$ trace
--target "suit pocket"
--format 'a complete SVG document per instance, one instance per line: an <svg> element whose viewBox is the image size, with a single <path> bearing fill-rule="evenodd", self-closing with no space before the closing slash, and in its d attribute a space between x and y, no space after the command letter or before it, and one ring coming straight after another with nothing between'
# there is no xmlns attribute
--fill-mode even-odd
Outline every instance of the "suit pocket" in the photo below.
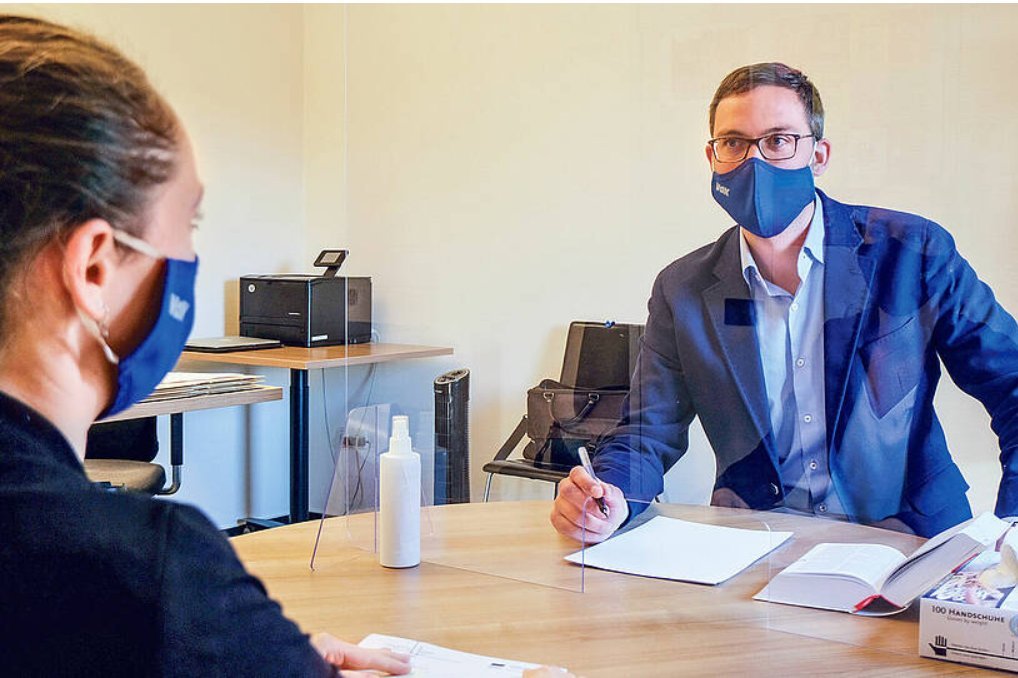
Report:
<svg viewBox="0 0 1018 678"><path fill-rule="evenodd" d="M872 410L878 419L883 417L917 386L922 376L925 351L922 332L917 318L913 316L898 328L862 346L860 350Z"/></svg>

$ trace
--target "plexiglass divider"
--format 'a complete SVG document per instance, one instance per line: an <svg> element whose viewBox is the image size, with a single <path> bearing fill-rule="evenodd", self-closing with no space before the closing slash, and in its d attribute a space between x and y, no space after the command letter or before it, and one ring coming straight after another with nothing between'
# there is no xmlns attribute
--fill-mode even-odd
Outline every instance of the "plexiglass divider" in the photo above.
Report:
<svg viewBox="0 0 1018 678"><path fill-rule="evenodd" d="M394 416L407 416L415 454L420 459L420 561L427 567L449 567L507 580L589 594L594 601L612 598L629 601L626 609L649 610L671 630L705 626L748 634L777 641L790 635L895 653L914 654L914 647L900 640L911 632L919 615L915 608L885 619L774 602L763 593L772 579L820 542L888 544L907 555L923 542L919 538L838 519L798 513L780 507L767 511L662 502L626 502L631 515L607 540L600 537L600 525L587 523L588 517L604 515L590 499L579 517L579 539L571 539L557 533L549 520L549 501L455 502L445 467L447 450L435 448L435 409L420 393L430 395L440 369L420 364L414 366L366 367L337 370L329 377L334 467L311 560L353 546L358 552L380 558L380 457L389 451ZM543 467L568 472L569 466L553 467L549 462ZM342 406L336 408L336 391L341 391ZM762 668L771 660L762 656Z"/></svg>
<svg viewBox="0 0 1018 678"><path fill-rule="evenodd" d="M599 507L589 499L584 511L583 548L569 558L582 566L583 580L582 590L599 599L609 592L617 598L629 600L629 612L655 612L669 625L712 625L728 627L767 628L771 608L751 599L771 577L771 554L780 549L792 537L787 533L772 529L766 513L745 510L656 502L628 502L629 515L625 525L602 541ZM663 642L678 645L683 641L675 636Z"/></svg>
<svg viewBox="0 0 1018 678"><path fill-rule="evenodd" d="M855 547L866 545L878 545L892 548L905 558L923 544L922 538L896 531L852 522L839 517L831 518L787 512L773 511L771 521L773 528L795 532L795 538L786 547L770 555L770 581L791 567L793 568L759 597L772 609L767 618L767 628L774 632L864 648L873 651L912 656L918 652L916 643L919 601L915 600L902 609L896 609L864 591L849 597L859 605L844 604L847 596L843 595L851 572L868 571L880 578L876 571L893 568L894 554L886 550L882 553L864 552ZM827 573L827 578L795 583L795 578L822 571ZM851 584L852 588L862 591L861 584ZM828 548L820 545L833 545L836 550Z"/></svg>
<svg viewBox="0 0 1018 678"><path fill-rule="evenodd" d="M390 452L394 417L406 416L414 436L414 462L420 461L420 503L419 522L421 563L455 568L516 581L581 591L583 569L565 561L564 556L579 549L580 544L557 535L549 520L550 508L547 501L482 503L458 502L435 505L436 485L440 501L448 496L441 477L436 477L435 454L426 443L434 413L395 403L376 403L350 409L326 505L316 537L311 566L331 548L352 546L379 558L379 567L383 567L381 554L385 519L382 503L382 455ZM412 493L412 487L404 483L400 489Z"/></svg>

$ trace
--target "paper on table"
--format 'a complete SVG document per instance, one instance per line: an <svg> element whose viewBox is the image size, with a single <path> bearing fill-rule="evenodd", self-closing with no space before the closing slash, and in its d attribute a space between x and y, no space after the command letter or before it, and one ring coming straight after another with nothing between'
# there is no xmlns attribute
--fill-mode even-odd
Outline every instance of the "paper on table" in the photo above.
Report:
<svg viewBox="0 0 1018 678"><path fill-rule="evenodd" d="M566 556L566 560L596 568L644 576L715 585L725 581L748 567L791 537L792 532L773 532L765 530L751 530L695 523L657 515L646 523L599 544Z"/></svg>
<svg viewBox="0 0 1018 678"><path fill-rule="evenodd" d="M487 677L498 678L519 678L525 669L536 668L537 664L500 659L462 652L408 639L378 634L371 634L360 641L359 646L374 649L385 648L411 655L411 673L407 675L411 678L479 678Z"/></svg>
<svg viewBox="0 0 1018 678"><path fill-rule="evenodd" d="M145 402L152 402L174 398L180 398L246 390L259 386L264 380L263 376L238 373L197 373L172 371L166 375L149 396L145 398Z"/></svg>

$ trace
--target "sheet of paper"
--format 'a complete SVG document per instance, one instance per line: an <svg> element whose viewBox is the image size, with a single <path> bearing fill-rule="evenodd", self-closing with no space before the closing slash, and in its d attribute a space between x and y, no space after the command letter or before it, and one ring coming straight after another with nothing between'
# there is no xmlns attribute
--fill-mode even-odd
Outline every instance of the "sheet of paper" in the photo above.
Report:
<svg viewBox="0 0 1018 678"><path fill-rule="evenodd" d="M410 655L412 669L408 677L413 678L519 678L525 669L536 668L537 664L500 659L453 650L430 644L408 639L371 633L358 644L362 647L377 649L386 648Z"/></svg>
<svg viewBox="0 0 1018 678"><path fill-rule="evenodd" d="M715 585L727 580L740 572L786 541L793 533L742 529L689 522L663 516L656 516L646 523L599 544L566 556L566 560L596 568L644 576Z"/></svg>

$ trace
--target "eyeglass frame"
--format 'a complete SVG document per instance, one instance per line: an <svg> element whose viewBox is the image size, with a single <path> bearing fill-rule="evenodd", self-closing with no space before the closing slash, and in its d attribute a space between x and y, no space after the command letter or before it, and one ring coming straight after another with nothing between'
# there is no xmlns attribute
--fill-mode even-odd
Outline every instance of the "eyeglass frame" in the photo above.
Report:
<svg viewBox="0 0 1018 678"><path fill-rule="evenodd" d="M748 156L750 147L755 146L763 159L771 161L779 161L788 160L794 158L798 151L798 144L801 139L810 138L815 138L816 134L799 134L783 132L775 132L758 138L747 138L734 135L713 138L708 140L708 142L714 155L714 159L718 162L729 164L744 161ZM760 144L761 141L775 136L785 136L794 138L794 145L792 154L786 157L780 158L768 158ZM737 139L743 141L748 142L742 157L736 160L719 160L718 153L714 143L728 139Z"/></svg>

